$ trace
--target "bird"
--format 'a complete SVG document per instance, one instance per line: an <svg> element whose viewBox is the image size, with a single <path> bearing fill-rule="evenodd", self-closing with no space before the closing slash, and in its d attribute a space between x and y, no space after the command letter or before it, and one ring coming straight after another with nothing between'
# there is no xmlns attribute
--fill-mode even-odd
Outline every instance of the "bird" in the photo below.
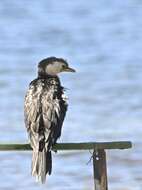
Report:
<svg viewBox="0 0 142 190"><path fill-rule="evenodd" d="M53 57L49 57L42 60L38 63L38 73L37 78L32 81L31 82L25 96L24 103L24 112L25 124L27 131L31 147L32 147L32 158L31 173L36 179L40 183L45 183L47 174L50 175L52 171L52 153L51 155L52 148L57 142L57 140L61 135L62 126L65 118L68 106L68 102L67 97L65 94L65 88L61 84L58 74L62 72L76 72L75 69L71 68L66 60L62 58Z"/></svg>

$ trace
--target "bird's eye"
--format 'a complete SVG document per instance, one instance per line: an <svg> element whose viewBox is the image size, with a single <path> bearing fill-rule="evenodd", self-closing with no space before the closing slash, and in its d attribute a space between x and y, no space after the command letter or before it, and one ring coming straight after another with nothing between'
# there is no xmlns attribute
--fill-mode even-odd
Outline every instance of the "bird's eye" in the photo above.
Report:
<svg viewBox="0 0 142 190"><path fill-rule="evenodd" d="M64 65L62 65L62 68L65 69L67 67Z"/></svg>

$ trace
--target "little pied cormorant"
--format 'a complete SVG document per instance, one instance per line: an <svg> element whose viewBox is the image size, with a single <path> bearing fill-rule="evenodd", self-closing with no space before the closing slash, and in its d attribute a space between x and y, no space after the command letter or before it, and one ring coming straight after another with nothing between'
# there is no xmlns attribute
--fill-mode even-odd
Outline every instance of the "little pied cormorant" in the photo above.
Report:
<svg viewBox="0 0 142 190"><path fill-rule="evenodd" d="M31 146L33 150L32 161L32 172L31 170L32 175L36 177L37 181L44 183L46 179L46 174L51 174L52 166L52 160L51 153L52 147L60 136L61 132L62 125L66 114L67 108L67 99L64 93L64 89L61 85L57 74L61 72L75 72L75 70L69 67L68 62L61 58L50 57L41 61L38 65L38 77L30 83L29 88L26 94L25 98L24 107L25 123L29 137Z"/></svg>

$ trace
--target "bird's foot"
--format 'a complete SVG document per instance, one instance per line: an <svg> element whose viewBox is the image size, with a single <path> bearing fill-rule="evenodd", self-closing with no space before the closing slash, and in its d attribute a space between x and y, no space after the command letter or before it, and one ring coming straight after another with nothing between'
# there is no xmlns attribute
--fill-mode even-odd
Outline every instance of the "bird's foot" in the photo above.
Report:
<svg viewBox="0 0 142 190"><path fill-rule="evenodd" d="M54 143L53 147L52 151L56 153L57 153L57 151L54 147L55 147L57 143Z"/></svg>

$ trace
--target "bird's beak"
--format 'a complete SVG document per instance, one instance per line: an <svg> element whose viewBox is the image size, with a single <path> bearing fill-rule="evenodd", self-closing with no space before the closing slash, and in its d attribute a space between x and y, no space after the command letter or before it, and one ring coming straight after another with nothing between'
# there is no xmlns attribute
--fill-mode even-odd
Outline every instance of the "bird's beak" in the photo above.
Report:
<svg viewBox="0 0 142 190"><path fill-rule="evenodd" d="M66 72L76 72L75 69L68 67L63 70Z"/></svg>

